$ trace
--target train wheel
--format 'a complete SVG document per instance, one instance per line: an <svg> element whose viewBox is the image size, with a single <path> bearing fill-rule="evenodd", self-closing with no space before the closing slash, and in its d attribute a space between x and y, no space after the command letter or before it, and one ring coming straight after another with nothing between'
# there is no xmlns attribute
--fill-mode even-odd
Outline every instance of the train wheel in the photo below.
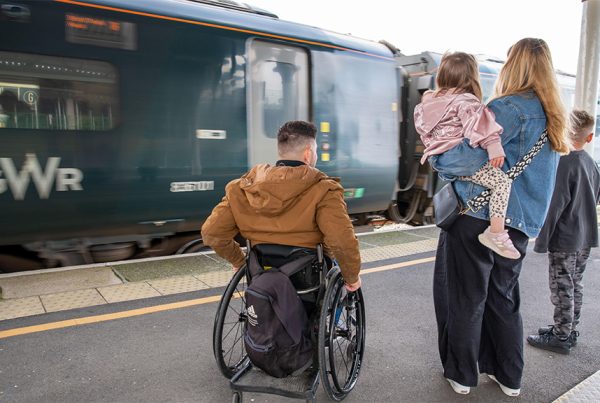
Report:
<svg viewBox="0 0 600 403"><path fill-rule="evenodd" d="M202 240L203 239L199 238L188 242L179 248L175 254L181 254L194 253L206 251L210 250L210 248L204 245Z"/></svg>

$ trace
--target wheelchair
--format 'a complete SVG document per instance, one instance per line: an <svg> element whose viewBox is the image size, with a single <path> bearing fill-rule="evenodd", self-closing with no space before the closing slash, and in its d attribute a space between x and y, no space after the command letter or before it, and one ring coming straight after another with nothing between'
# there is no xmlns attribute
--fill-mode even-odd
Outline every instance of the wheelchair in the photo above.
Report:
<svg viewBox="0 0 600 403"><path fill-rule="evenodd" d="M259 244L252 247L263 267L279 267L284 263L303 256L311 255L315 258L303 269L290 277L309 316L313 341L315 349L312 365L300 375L283 378L274 378L252 366L245 350L244 337L247 321L245 290L252 280L246 265L236 272L226 288L217 310L213 331L213 352L220 371L230 382L230 386L233 391L233 402L243 402L243 392L274 394L316 403L316 393L320 380L329 398L336 401L344 399L356 385L361 369L365 346L365 306L361 289L350 293L346 291L339 267L324 255L321 244L314 249L272 244Z"/></svg>

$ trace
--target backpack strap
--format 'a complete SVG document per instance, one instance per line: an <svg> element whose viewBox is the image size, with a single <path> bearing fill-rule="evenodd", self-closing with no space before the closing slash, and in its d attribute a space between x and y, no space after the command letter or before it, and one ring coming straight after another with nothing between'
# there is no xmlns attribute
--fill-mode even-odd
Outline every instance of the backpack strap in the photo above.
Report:
<svg viewBox="0 0 600 403"><path fill-rule="evenodd" d="M306 255L285 264L277 269L288 277L289 277L298 272L307 266L311 262L317 258L313 255Z"/></svg>
<svg viewBox="0 0 600 403"><path fill-rule="evenodd" d="M278 268L273 268L270 270L276 270L281 272L288 277L289 277L306 267L307 264L311 262L318 257L314 255L307 255L293 260L285 264ZM247 258L247 265L251 279L266 271L259 262L257 254L253 249L250 249Z"/></svg>
<svg viewBox="0 0 600 403"><path fill-rule="evenodd" d="M258 260L257 253L253 249L249 247L247 252L248 254L246 259L248 271L250 279L251 279L265 271L261 264L260 264Z"/></svg>

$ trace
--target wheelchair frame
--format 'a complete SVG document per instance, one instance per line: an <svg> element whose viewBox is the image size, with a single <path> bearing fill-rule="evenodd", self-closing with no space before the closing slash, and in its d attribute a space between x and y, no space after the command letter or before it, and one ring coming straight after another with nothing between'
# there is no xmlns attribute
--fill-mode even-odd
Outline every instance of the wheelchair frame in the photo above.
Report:
<svg viewBox="0 0 600 403"><path fill-rule="evenodd" d="M345 398L355 386L359 376L365 347L366 323L364 301L361 289L349 294L345 288L340 269L335 264L329 269L323 255L322 245L318 245L316 249L289 247L290 253L300 250L315 254L315 258L319 265L319 285L296 292L300 295L316 293L316 308L319 315L312 324L317 324L315 350L315 356L312 367L299 376L283 378L274 378L253 367L246 354L243 339L247 318L245 308L245 291L250 281L246 266L242 267L232 278L226 288L216 313L213 331L213 352L218 366L223 375L230 380L230 385L233 391L233 402L242 402L244 392L249 392L273 394L314 402L320 379L328 396L333 400L339 401Z"/></svg>

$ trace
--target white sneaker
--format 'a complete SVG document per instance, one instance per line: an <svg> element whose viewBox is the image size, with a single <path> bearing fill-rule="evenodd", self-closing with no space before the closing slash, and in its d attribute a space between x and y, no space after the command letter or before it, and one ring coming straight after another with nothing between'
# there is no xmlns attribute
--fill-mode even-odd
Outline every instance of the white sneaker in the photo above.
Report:
<svg viewBox="0 0 600 403"><path fill-rule="evenodd" d="M521 255L518 250L514 246L506 229L500 233L492 233L489 226L485 231L478 236L479 241L485 246L500 255L509 259L517 259L521 257Z"/></svg>
<svg viewBox="0 0 600 403"><path fill-rule="evenodd" d="M470 390L470 387L462 385L455 381L451 379L447 378L444 378L447 380L454 391L459 394L469 394Z"/></svg>
<svg viewBox="0 0 600 403"><path fill-rule="evenodd" d="M505 386L498 381L494 375L487 374L490 379L497 383L504 394L514 397L519 396L520 392L520 389L512 389Z"/></svg>

